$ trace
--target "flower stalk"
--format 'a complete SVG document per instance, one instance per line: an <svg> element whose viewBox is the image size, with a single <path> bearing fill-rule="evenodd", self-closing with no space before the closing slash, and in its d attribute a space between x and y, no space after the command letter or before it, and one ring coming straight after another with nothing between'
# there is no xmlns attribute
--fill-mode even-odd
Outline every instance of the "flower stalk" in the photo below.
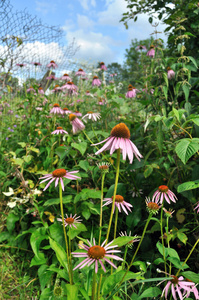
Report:
<svg viewBox="0 0 199 300"><path fill-rule="evenodd" d="M106 243L108 243L109 233L110 235L110 230L112 222L114 210L115 203L115 199L117 190L118 181L119 177L120 163L120 149L117 149L117 154L116 169L116 173L115 182L113 198L112 207L111 211L109 224L107 232L106 241Z"/></svg>

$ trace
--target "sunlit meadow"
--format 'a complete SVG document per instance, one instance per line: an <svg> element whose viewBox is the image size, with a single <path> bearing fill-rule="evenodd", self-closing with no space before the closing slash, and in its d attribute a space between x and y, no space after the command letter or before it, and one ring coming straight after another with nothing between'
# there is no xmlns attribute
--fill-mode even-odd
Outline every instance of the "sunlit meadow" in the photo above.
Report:
<svg viewBox="0 0 199 300"><path fill-rule="evenodd" d="M22 284L27 290L27 297L22 299L84 299L88 300L153 299L199 299L198 286L199 231L198 222L199 205L197 191L199 184L198 152L199 148L199 121L197 99L199 94L197 81L191 77L197 70L197 61L191 56L187 57L179 34L180 45L176 56L169 57L160 39L152 41L150 45L137 45L136 49L139 65L136 80L118 80L119 74L110 72L106 62L101 61L97 67L88 73L82 67L59 78L52 74L59 66L52 60L45 68L50 71L43 86L33 78L30 84L25 83L14 91L8 84L0 100L1 144L1 231L0 235L1 249L17 256L21 263L26 260L25 272L28 277ZM12 293L17 287L17 283L5 297L0 293L1 299L12 299ZM22 61L19 71L24 67Z"/></svg>

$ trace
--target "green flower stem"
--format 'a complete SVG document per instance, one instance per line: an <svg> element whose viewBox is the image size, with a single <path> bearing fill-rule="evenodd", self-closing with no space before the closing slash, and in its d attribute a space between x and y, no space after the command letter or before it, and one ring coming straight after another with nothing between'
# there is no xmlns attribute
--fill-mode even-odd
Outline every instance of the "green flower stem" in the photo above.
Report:
<svg viewBox="0 0 199 300"><path fill-rule="evenodd" d="M199 238L195 243L187 257L183 263L181 268L177 271L176 276L177 278L178 276L184 265L185 265L192 253L199 242Z"/></svg>
<svg viewBox="0 0 199 300"><path fill-rule="evenodd" d="M100 291L102 280L102 276L104 275L100 274L100 277L98 285L97 298L97 300L99 300L101 296L100 295Z"/></svg>
<svg viewBox="0 0 199 300"><path fill-rule="evenodd" d="M128 250L128 244L127 246L126 244L125 249L122 265L122 271L124 269L126 258Z"/></svg>
<svg viewBox="0 0 199 300"><path fill-rule="evenodd" d="M67 258L69 271L69 279L71 285L72 283L72 279L70 269L71 269L70 266L70 261L69 250L67 237L66 232L64 220L63 203L62 192L62 188L60 180L59 183L59 191L60 203L60 207L62 219L62 223L63 227L64 235L66 247Z"/></svg>
<svg viewBox="0 0 199 300"><path fill-rule="evenodd" d="M101 189L101 196L100 211L100 220L99 225L100 229L99 236L99 246L101 241L102 225L102 216L103 210L102 212L103 198L103 190L104 186L105 174L107 173L103 172L105 173L102 173Z"/></svg>
<svg viewBox="0 0 199 300"><path fill-rule="evenodd" d="M146 232L146 230L151 219L153 215L154 214L150 213L144 228L141 238L136 250L129 266L127 271L129 271L129 270L133 263L138 251L140 247Z"/></svg>
<svg viewBox="0 0 199 300"><path fill-rule="evenodd" d="M92 291L92 298L90 299L95 300L96 286L96 277L95 268L94 268L93 272L93 276Z"/></svg>
<svg viewBox="0 0 199 300"><path fill-rule="evenodd" d="M166 262L165 253L164 244L163 229L163 207L164 199L162 204L161 211L160 222L161 234L161 238L163 250L163 257L164 261L165 273L167 273Z"/></svg>
<svg viewBox="0 0 199 300"><path fill-rule="evenodd" d="M115 221L114 234L114 240L116 237L117 228L118 216L118 208L116 205L115 210Z"/></svg>
<svg viewBox="0 0 199 300"><path fill-rule="evenodd" d="M115 199L117 190L118 181L119 177L120 163L120 149L117 149L117 153L116 170L115 182L113 198L112 207L111 211L109 224L106 238L106 243L108 243L108 240L110 232L113 216L115 203Z"/></svg>

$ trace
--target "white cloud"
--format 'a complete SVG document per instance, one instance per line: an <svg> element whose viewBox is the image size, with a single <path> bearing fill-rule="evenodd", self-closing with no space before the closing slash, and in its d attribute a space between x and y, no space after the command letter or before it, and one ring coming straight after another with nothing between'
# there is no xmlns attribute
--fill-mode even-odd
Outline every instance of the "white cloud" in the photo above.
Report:
<svg viewBox="0 0 199 300"><path fill-rule="evenodd" d="M111 45L115 45L118 43L108 36L103 35L102 33L98 33L89 31L85 31L82 29L80 29L72 32L66 32L66 36L67 40L71 40L72 37L75 37L75 39L80 48L75 57L81 59L87 60L91 60L97 62L101 60L106 62L108 61L112 61L112 60L115 56L115 52L111 49Z"/></svg>
<svg viewBox="0 0 199 300"><path fill-rule="evenodd" d="M78 14L77 17L77 19L78 27L82 29L87 29L87 28L89 29L93 27L95 23L90 19L87 16Z"/></svg>
<svg viewBox="0 0 199 300"><path fill-rule="evenodd" d="M56 9L56 4L54 3L44 2L40 1L36 1L36 9L39 13L40 12L45 15L49 13L50 12L54 12Z"/></svg>
<svg viewBox="0 0 199 300"><path fill-rule="evenodd" d="M107 9L98 13L98 23L104 25L114 26L118 27L120 23L119 22L122 17L122 14L126 12L127 12L127 2L124 0L107 0L106 3Z"/></svg>
<svg viewBox="0 0 199 300"><path fill-rule="evenodd" d="M90 9L90 6L95 7L96 5L96 1L94 0L89 1L91 0L79 0L80 3L83 8L83 9L88 10Z"/></svg>

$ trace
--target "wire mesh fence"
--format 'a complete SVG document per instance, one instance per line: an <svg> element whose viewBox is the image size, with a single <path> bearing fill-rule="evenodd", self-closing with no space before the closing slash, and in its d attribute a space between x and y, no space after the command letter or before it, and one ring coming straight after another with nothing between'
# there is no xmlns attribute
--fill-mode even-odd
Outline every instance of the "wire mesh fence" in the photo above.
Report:
<svg viewBox="0 0 199 300"><path fill-rule="evenodd" d="M59 76L65 73L69 70L72 70L76 68L76 64L74 57L79 47L77 45L74 38L66 47L64 40L64 32L59 26L50 26L42 23L42 22L39 18L28 13L26 9L22 11L15 11L9 0L0 0L0 64L1 82L5 84L6 79L11 75L14 77L18 77L22 81L26 78L36 78L38 80L43 77L47 70L46 66L51 60L55 61L58 66L56 70L56 75Z"/></svg>

